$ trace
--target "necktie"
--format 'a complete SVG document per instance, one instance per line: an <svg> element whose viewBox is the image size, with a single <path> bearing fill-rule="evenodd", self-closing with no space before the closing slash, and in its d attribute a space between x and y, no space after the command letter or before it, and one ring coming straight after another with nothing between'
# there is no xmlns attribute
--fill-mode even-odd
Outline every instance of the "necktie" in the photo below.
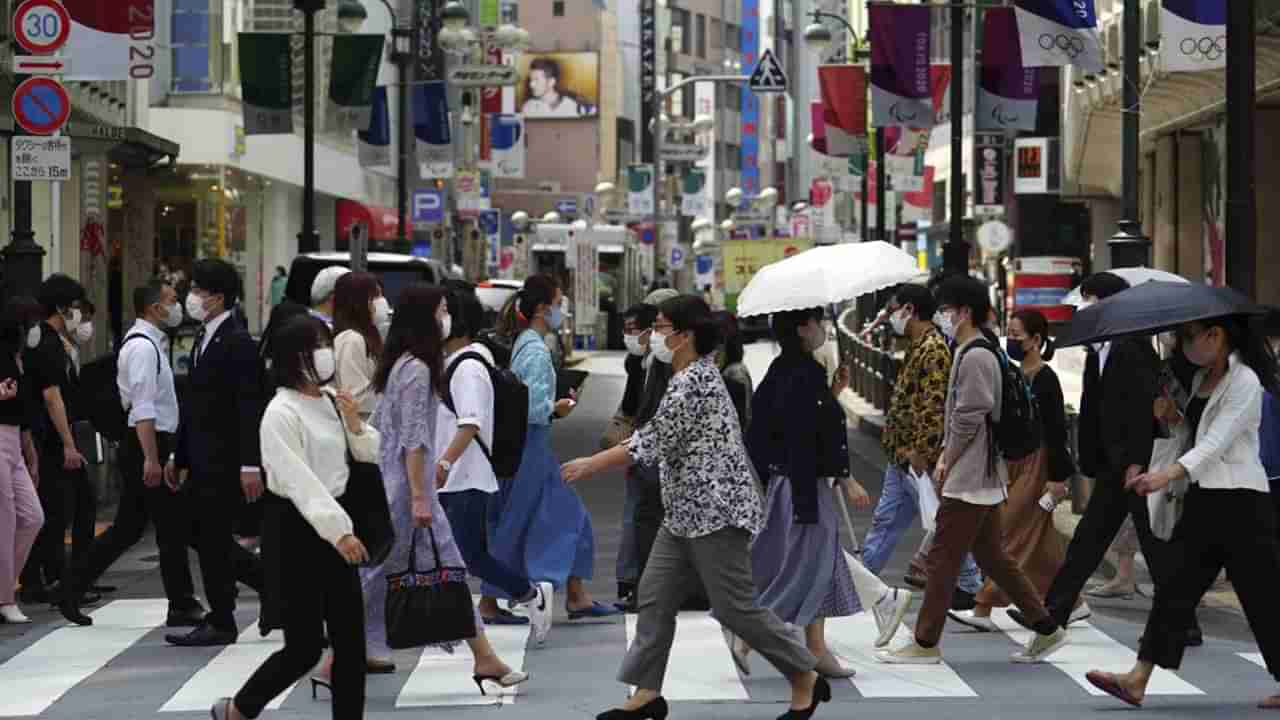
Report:
<svg viewBox="0 0 1280 720"><path fill-rule="evenodd" d="M198 364L200 356L202 352L206 331L205 327L202 324L195 338L192 355L192 366L194 367Z"/></svg>

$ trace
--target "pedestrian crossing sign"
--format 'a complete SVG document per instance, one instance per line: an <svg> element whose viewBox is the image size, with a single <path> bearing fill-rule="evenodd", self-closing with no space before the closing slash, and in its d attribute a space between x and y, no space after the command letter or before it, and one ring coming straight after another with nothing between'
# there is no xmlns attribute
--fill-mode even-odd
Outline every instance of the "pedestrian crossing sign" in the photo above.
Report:
<svg viewBox="0 0 1280 720"><path fill-rule="evenodd" d="M785 92L787 88L787 78L782 67L770 49L765 49L761 54L748 82L749 88L756 93Z"/></svg>

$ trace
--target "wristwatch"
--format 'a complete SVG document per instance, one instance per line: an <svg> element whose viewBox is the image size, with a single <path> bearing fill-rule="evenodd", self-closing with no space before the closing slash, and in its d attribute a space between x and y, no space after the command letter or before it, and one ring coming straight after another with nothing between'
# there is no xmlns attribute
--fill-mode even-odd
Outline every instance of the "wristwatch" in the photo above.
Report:
<svg viewBox="0 0 1280 720"><path fill-rule="evenodd" d="M437 465L447 474L452 470L453 463L443 458L438 461Z"/></svg>

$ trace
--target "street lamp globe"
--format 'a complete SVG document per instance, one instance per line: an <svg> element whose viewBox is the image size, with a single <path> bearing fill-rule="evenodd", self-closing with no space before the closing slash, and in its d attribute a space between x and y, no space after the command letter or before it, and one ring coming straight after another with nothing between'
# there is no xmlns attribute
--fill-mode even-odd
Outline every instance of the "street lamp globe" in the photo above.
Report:
<svg viewBox="0 0 1280 720"><path fill-rule="evenodd" d="M521 230L527 228L530 222L530 217L528 213L524 211L516 211L511 216L511 222L514 227Z"/></svg>
<svg viewBox="0 0 1280 720"><path fill-rule="evenodd" d="M728 190L725 195L725 202L732 208L736 209L740 207L744 197L744 193L739 187L733 187Z"/></svg>
<svg viewBox="0 0 1280 720"><path fill-rule="evenodd" d="M613 194L616 190L616 187L614 183L610 182L600 182L594 189L594 193L600 196Z"/></svg>
<svg viewBox="0 0 1280 720"><path fill-rule="evenodd" d="M576 231L581 232L587 230L589 226L588 222L584 219L579 219L571 224L571 228Z"/></svg>
<svg viewBox="0 0 1280 720"><path fill-rule="evenodd" d="M779 195L778 190L773 187L769 187L762 190L755 199L756 203L763 207L771 206L777 204Z"/></svg>
<svg viewBox="0 0 1280 720"><path fill-rule="evenodd" d="M807 210L809 206L806 202L797 202L791 208L792 212L798 213Z"/></svg>
<svg viewBox="0 0 1280 720"><path fill-rule="evenodd" d="M544 214L541 221L544 223L552 224L556 224L560 222L562 218L558 212L552 210Z"/></svg>
<svg viewBox="0 0 1280 720"><path fill-rule="evenodd" d="M725 220L721 222L719 227L723 232L727 233L732 232L736 227L736 222L731 218Z"/></svg>
<svg viewBox="0 0 1280 720"><path fill-rule="evenodd" d="M460 30L466 27L470 21L470 16L464 4L456 0L452 0L442 9L440 17L444 28L455 30Z"/></svg>
<svg viewBox="0 0 1280 720"><path fill-rule="evenodd" d="M830 47L833 41L833 36L830 30L821 23L815 22L810 24L805 28L803 36L806 43L811 49L820 52L825 50Z"/></svg>
<svg viewBox="0 0 1280 720"><path fill-rule="evenodd" d="M711 221L706 218L698 218L691 223L690 228L692 233L696 234L713 228Z"/></svg>
<svg viewBox="0 0 1280 720"><path fill-rule="evenodd" d="M699 114L694 119L692 127L697 132L704 132L713 129L715 125L715 118L708 114Z"/></svg>
<svg viewBox="0 0 1280 720"><path fill-rule="evenodd" d="M358 32L368 16L367 10L359 0L340 0L337 9L337 17L340 30L345 33L353 33Z"/></svg>

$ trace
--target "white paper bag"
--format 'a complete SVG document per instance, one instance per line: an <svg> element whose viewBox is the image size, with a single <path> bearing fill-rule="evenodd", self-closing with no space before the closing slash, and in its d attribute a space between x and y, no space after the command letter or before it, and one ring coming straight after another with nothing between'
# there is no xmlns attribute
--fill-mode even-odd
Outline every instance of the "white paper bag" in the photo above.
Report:
<svg viewBox="0 0 1280 720"><path fill-rule="evenodd" d="M937 529L935 520L940 502L928 472L917 474L913 468L908 467L908 471L917 488L921 520L924 530L928 533L932 533Z"/></svg>

